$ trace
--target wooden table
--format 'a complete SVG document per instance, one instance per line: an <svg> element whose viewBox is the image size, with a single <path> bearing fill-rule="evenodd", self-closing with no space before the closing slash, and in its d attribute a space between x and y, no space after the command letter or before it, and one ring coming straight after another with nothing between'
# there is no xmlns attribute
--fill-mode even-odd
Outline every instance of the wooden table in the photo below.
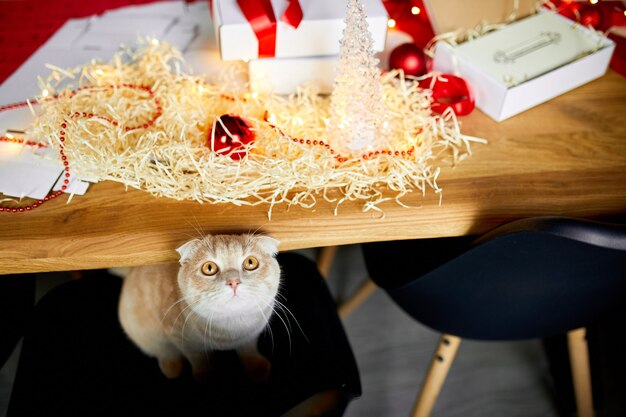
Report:
<svg viewBox="0 0 626 417"><path fill-rule="evenodd" d="M416 207L408 209L391 202L382 205L386 216L363 212L359 203L344 203L334 217L332 204L319 203L314 210L276 206L270 221L267 217L267 206L247 207L201 204L154 197L137 189L125 192L122 185L110 181L94 185L85 196L78 196L67 206L65 196L27 214L6 214L0 215L0 274L99 268L176 261L175 246L201 233L262 231L281 240L281 250L387 240L453 236L481 233L510 220L539 215L562 215L586 218L608 217L626 214L626 79L609 70L606 76L498 124L478 111L462 119L462 131L466 134L489 139L489 145L474 144L472 156L455 167L443 167L438 183L443 189L442 205L433 191L405 200Z"/></svg>

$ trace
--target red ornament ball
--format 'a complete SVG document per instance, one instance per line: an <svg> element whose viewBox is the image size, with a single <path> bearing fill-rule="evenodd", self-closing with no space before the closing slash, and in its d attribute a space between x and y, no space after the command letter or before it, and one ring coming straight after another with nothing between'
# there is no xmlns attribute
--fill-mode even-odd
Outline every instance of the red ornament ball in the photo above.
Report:
<svg viewBox="0 0 626 417"><path fill-rule="evenodd" d="M600 25L602 21L602 12L598 7L588 6L583 8L580 12L580 24L586 26L590 26L597 29Z"/></svg>
<svg viewBox="0 0 626 417"><path fill-rule="evenodd" d="M402 69L406 75L417 76L424 75L427 71L427 60L421 48L413 43L404 43L395 48L391 53L389 59L389 68L394 69Z"/></svg>
<svg viewBox="0 0 626 417"><path fill-rule="evenodd" d="M577 21L581 14L583 4L579 2L571 1L569 2L564 2L559 8L560 12L559 13L568 18L572 20Z"/></svg>
<svg viewBox="0 0 626 417"><path fill-rule="evenodd" d="M214 122L214 128L209 132L208 137L207 146L215 152L221 155L227 155L234 160L239 160L247 155L247 145L254 143L255 135L250 126L243 118L237 115L230 114L226 114L221 116Z"/></svg>

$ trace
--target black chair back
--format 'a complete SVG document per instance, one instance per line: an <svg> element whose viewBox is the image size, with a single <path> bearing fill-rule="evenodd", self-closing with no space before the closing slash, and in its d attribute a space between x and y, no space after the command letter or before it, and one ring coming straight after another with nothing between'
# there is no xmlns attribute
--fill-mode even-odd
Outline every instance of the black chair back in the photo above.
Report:
<svg viewBox="0 0 626 417"><path fill-rule="evenodd" d="M453 258L429 271L420 270L420 254L411 249L411 242L394 242L394 246L375 244L363 245L365 259L372 279L385 289L398 305L418 321L438 331L466 338L484 340L511 340L543 337L568 331L591 323L626 301L626 227L579 220L552 217L521 220L498 228L478 239L465 251L453 246ZM396 276L389 280L386 276L402 274L401 280ZM425 263L433 263L429 256Z"/></svg>

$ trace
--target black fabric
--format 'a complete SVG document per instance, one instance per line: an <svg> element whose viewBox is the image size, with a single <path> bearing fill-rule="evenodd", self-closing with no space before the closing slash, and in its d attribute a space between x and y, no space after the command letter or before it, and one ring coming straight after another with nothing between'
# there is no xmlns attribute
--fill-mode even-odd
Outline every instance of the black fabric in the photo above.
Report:
<svg viewBox="0 0 626 417"><path fill-rule="evenodd" d="M216 370L207 385L198 385L188 374L177 380L168 380L161 374L156 361L143 355L123 334L117 318L117 304L122 280L104 273L67 284L52 291L37 304L32 331L26 336L9 407L8 416L109 416L122 415L145 416L267 416L280 415L315 393L331 389L341 390L342 397L332 415L341 415L349 399L360 394L360 383L356 364L330 295L314 264L299 255L281 254L279 260L283 273L281 300L293 314L281 312L281 319L275 316L271 319L270 328L261 338L259 348L272 361L272 371L268 384L254 385L247 381L234 352L222 352L216 358Z"/></svg>
<svg viewBox="0 0 626 417"><path fill-rule="evenodd" d="M22 275L16 275L0 276L0 336L0 368L3 365L11 354L20 338L21 338L30 322L34 306L35 288L35 277L31 274L26 274Z"/></svg>

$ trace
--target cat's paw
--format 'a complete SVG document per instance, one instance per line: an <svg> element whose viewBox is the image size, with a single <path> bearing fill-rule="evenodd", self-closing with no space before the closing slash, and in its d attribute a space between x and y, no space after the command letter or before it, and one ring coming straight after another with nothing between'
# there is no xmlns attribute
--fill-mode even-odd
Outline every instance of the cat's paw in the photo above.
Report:
<svg viewBox="0 0 626 417"><path fill-rule="evenodd" d="M159 359L159 366L163 374L169 379L174 379L179 377L182 375L184 368L184 359L180 358L175 358L173 359Z"/></svg>
<svg viewBox="0 0 626 417"><path fill-rule="evenodd" d="M248 377L253 383L260 383L267 382L269 378L271 370L271 364L264 356L258 356L242 358L242 365L245 373Z"/></svg>

